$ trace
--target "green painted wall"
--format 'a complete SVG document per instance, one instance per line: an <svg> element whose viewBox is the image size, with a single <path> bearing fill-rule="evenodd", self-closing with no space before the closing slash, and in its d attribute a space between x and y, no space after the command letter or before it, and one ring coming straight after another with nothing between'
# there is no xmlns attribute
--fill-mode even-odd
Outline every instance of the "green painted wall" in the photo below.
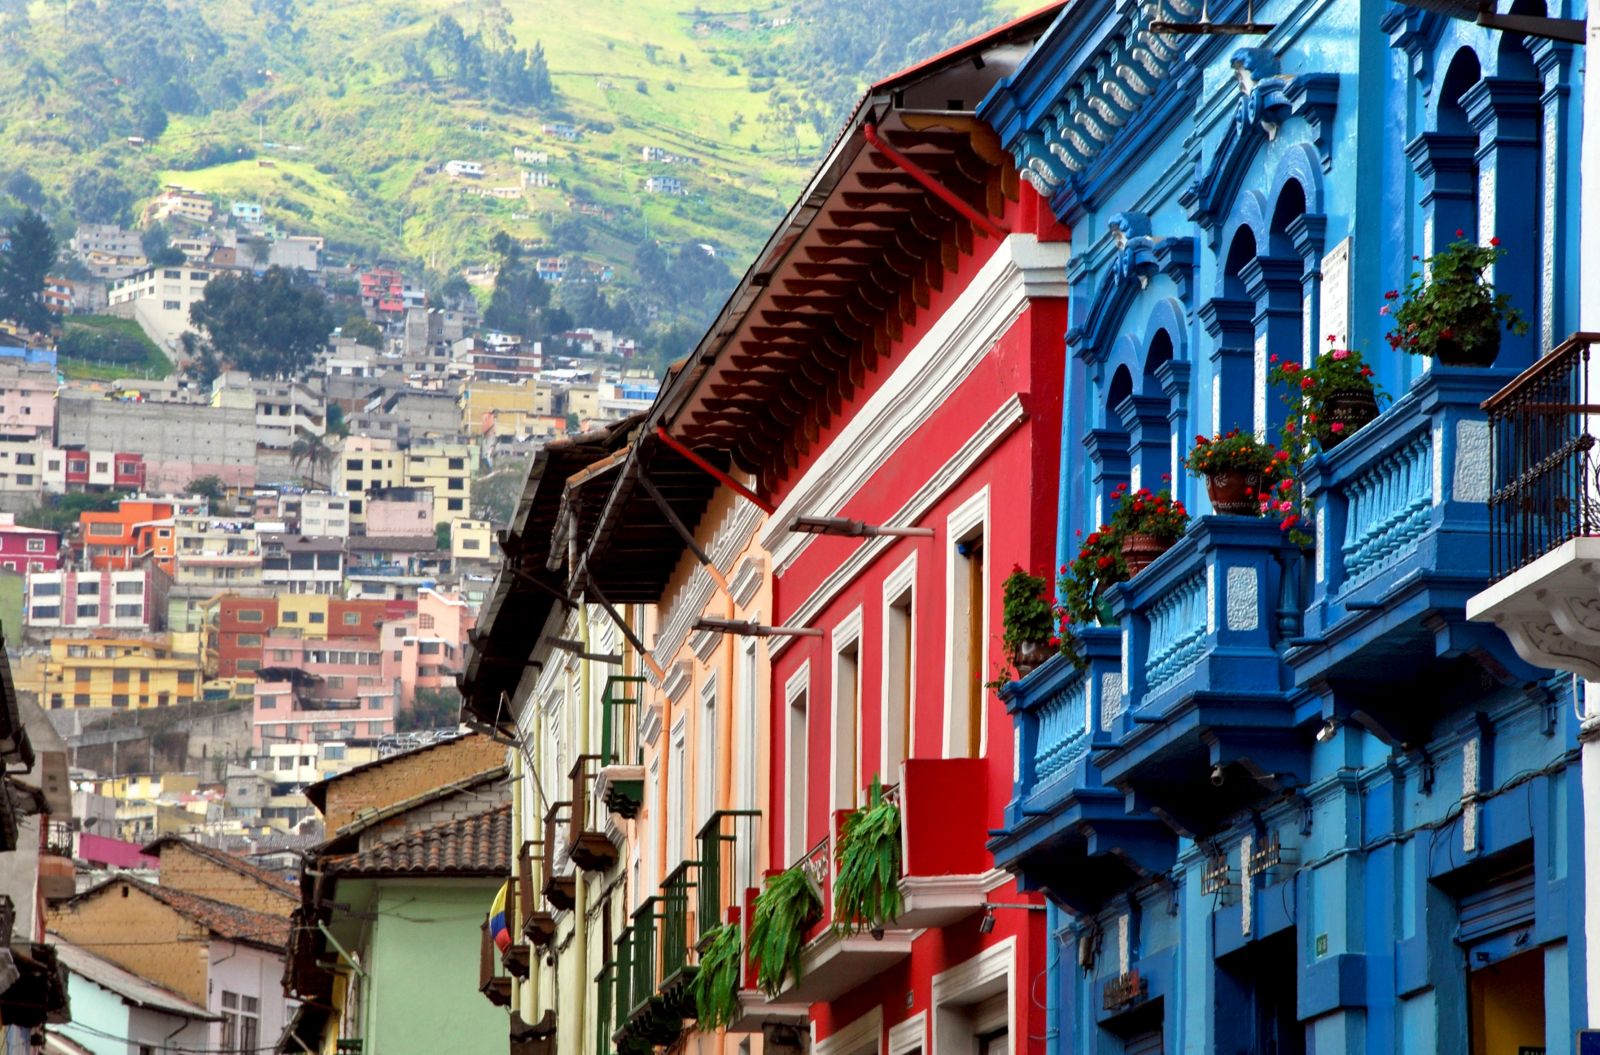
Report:
<svg viewBox="0 0 1600 1055"><path fill-rule="evenodd" d="M20 647L22 642L24 587L25 574L18 572L0 571L0 628L12 641L15 647Z"/></svg>
<svg viewBox="0 0 1600 1055"><path fill-rule="evenodd" d="M478 992L480 925L500 884L495 880L441 879L409 882L383 880L369 909L377 913L368 933L365 1050L390 1055L437 1055L441 1052L503 1052L508 1042L508 1016Z"/></svg>

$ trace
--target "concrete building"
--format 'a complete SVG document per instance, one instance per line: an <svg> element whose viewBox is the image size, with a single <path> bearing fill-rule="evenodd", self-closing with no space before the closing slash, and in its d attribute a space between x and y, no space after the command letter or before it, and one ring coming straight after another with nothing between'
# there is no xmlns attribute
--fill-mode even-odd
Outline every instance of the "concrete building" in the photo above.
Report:
<svg viewBox="0 0 1600 1055"><path fill-rule="evenodd" d="M144 254L140 232L106 224L79 224L69 246L71 253L96 276L102 279L122 279L148 266L148 261Z"/></svg>
<svg viewBox="0 0 1600 1055"><path fill-rule="evenodd" d="M263 662L254 687L254 745L258 751L273 743L315 743L322 740L373 738L393 732L400 703L398 664L385 658L378 635L366 638L309 639L296 631L280 629L266 636Z"/></svg>
<svg viewBox="0 0 1600 1055"><path fill-rule="evenodd" d="M297 526L300 533L306 536L344 538L349 536L351 527L349 501L345 495L313 492L300 496Z"/></svg>
<svg viewBox="0 0 1600 1055"><path fill-rule="evenodd" d="M41 572L57 568L61 562L60 546L61 538L58 532L16 525L14 514L0 513L0 569L17 572Z"/></svg>
<svg viewBox="0 0 1600 1055"><path fill-rule="evenodd" d="M43 366L12 360L0 361L0 439L15 441L41 440L48 443L54 439L55 399L58 385L55 369Z"/></svg>
<svg viewBox="0 0 1600 1055"><path fill-rule="evenodd" d="M451 522L451 556L453 564L459 568L462 564L487 563L499 559L495 548L493 524L489 520L461 519Z"/></svg>
<svg viewBox="0 0 1600 1055"><path fill-rule="evenodd" d="M280 534L263 539L262 582L265 587L280 594L303 594L338 595L343 582L345 563L345 539L337 536L315 536Z"/></svg>
<svg viewBox="0 0 1600 1055"><path fill-rule="evenodd" d="M335 480L351 499L351 524L365 526L367 518L367 493L371 490L395 487L428 488L434 499L433 523L447 522L458 517L470 515L471 478L474 461L472 449L465 444L437 444L400 450L390 441L352 436L340 445Z"/></svg>
<svg viewBox="0 0 1600 1055"><path fill-rule="evenodd" d="M133 451L143 454L147 489L182 493L193 479L215 474L230 489L252 489L256 481L256 416L253 408L174 404L106 400L90 392L64 391L57 402L57 443L65 449Z"/></svg>
<svg viewBox="0 0 1600 1055"><path fill-rule="evenodd" d="M211 268L191 263L179 265L148 267L115 281L108 292L109 311L113 314L136 321L154 343L169 354L174 354L179 346L179 336L190 328L189 307L201 298L206 285L218 273Z"/></svg>
<svg viewBox="0 0 1600 1055"><path fill-rule="evenodd" d="M453 177L480 178L484 175L484 167L481 162L462 160L450 160L443 167L445 173Z"/></svg>
<svg viewBox="0 0 1600 1055"><path fill-rule="evenodd" d="M366 535L372 538L416 538L431 534L434 522L435 501L432 491L426 488L404 487L390 487L367 490Z"/></svg>
<svg viewBox="0 0 1600 1055"><path fill-rule="evenodd" d="M230 204L230 214L233 219L245 224L258 225L262 222L264 215L263 207L260 203L235 201Z"/></svg>
<svg viewBox="0 0 1600 1055"><path fill-rule="evenodd" d="M175 185L168 185L144 210L146 221L159 221L176 218L203 225L212 222L216 213L215 205L205 193Z"/></svg>
<svg viewBox="0 0 1600 1055"><path fill-rule="evenodd" d="M50 709L75 708L147 708L194 702L204 673L198 643L186 644L173 635L171 639L144 640L123 638L52 638L48 658L38 665L38 682L19 686L36 691L42 704Z"/></svg>
<svg viewBox="0 0 1600 1055"><path fill-rule="evenodd" d="M79 518L79 536L82 549L81 557L92 569L128 570L147 557L163 558L162 548L175 553L173 521L174 503L146 500L122 500L115 510L82 512Z"/></svg>
<svg viewBox="0 0 1600 1055"><path fill-rule="evenodd" d="M310 273L317 273L320 269L320 257L325 241L319 236L289 236L273 240L269 251L267 266L288 269L296 269Z"/></svg>
<svg viewBox="0 0 1600 1055"><path fill-rule="evenodd" d="M91 636L106 631L144 633L164 631L170 576L153 564L126 570L78 570L69 568L28 572L26 584L24 624L34 639L49 639L56 632L66 630L88 631Z"/></svg>
<svg viewBox="0 0 1600 1055"><path fill-rule="evenodd" d="M243 372L230 371L220 375L212 385L212 406L253 410L255 417L257 447L288 452L296 439L307 436L316 437L324 435L326 428L326 401L320 379L314 378L303 381L285 381L273 379L256 379Z"/></svg>

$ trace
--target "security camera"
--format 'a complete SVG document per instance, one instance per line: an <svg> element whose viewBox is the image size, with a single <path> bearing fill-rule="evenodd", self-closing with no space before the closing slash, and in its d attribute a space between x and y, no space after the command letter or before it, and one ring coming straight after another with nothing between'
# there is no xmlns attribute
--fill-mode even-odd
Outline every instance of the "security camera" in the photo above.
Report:
<svg viewBox="0 0 1600 1055"><path fill-rule="evenodd" d="M1221 787L1225 781L1225 772L1223 766L1219 764L1213 766L1210 772L1210 783L1216 787Z"/></svg>

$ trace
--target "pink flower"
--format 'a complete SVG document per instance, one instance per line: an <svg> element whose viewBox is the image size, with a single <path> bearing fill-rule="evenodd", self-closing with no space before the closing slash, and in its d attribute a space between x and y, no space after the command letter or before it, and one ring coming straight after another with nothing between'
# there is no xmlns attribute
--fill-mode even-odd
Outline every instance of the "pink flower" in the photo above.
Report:
<svg viewBox="0 0 1600 1055"><path fill-rule="evenodd" d="M1348 358L1351 353L1347 350L1336 350L1331 353L1332 358L1337 361L1341 361Z"/></svg>
<svg viewBox="0 0 1600 1055"><path fill-rule="evenodd" d="M1274 364L1278 362L1278 357L1275 353L1269 356L1269 363L1274 363Z"/></svg>
<svg viewBox="0 0 1600 1055"><path fill-rule="evenodd" d="M1344 424L1340 422L1334 422L1329 425L1329 430L1335 434L1341 433L1344 429Z"/></svg>
<svg viewBox="0 0 1600 1055"><path fill-rule="evenodd" d="M1391 312L1390 306L1386 304L1379 308L1379 315L1388 316Z"/></svg>
<svg viewBox="0 0 1600 1055"><path fill-rule="evenodd" d="M1277 503L1276 507L1279 512L1289 512L1293 507L1293 502L1286 500L1281 500Z"/></svg>

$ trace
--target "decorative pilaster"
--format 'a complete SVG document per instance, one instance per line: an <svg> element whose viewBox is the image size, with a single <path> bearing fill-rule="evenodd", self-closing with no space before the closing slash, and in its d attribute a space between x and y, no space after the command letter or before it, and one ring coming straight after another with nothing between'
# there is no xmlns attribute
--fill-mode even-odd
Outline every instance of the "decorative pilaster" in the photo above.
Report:
<svg viewBox="0 0 1600 1055"><path fill-rule="evenodd" d="M1301 326L1303 307L1301 276L1305 265L1298 259L1260 256L1244 264L1240 270L1240 277L1250 298L1254 301L1253 326L1252 382L1253 403L1251 420L1258 435L1275 435L1281 428L1287 410L1281 401L1269 398L1268 385L1269 357L1293 358L1303 354Z"/></svg>
<svg viewBox="0 0 1600 1055"><path fill-rule="evenodd" d="M1484 78L1462 95L1461 102L1479 136L1477 155L1479 180L1477 233L1481 241L1498 235L1509 251L1490 276L1498 292L1509 294L1514 305L1532 318L1540 317L1539 278L1542 247L1528 234L1540 229L1539 200L1548 194L1553 175L1540 170L1539 124L1541 115L1540 86L1530 81ZM1520 337L1505 333L1498 365L1524 366L1536 357L1533 335ZM1543 196L1533 189L1544 186Z"/></svg>
<svg viewBox="0 0 1600 1055"><path fill-rule="evenodd" d="M1199 316L1214 344L1211 354L1211 430L1221 432L1235 427L1252 428L1253 354L1253 304L1247 300L1219 296L1210 299L1199 307Z"/></svg>

